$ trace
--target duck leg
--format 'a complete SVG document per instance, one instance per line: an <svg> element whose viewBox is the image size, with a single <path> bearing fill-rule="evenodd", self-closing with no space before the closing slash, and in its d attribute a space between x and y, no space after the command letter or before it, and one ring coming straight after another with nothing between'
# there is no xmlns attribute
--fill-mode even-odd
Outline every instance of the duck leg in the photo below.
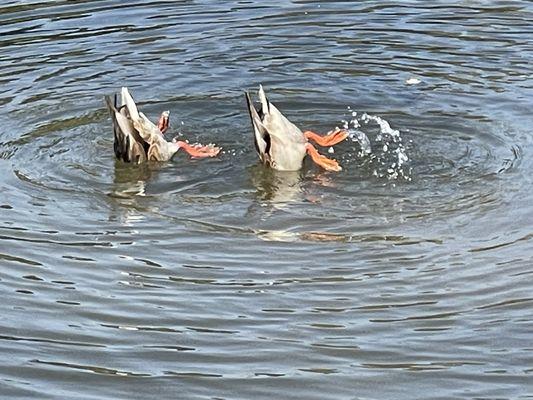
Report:
<svg viewBox="0 0 533 400"><path fill-rule="evenodd" d="M167 130L168 130L170 122L169 119L170 112L169 111L165 111L163 112L162 112L157 124L158 128L163 135Z"/></svg>
<svg viewBox="0 0 533 400"><path fill-rule="evenodd" d="M311 131L304 132L304 136L309 140L315 141L318 145L326 147L332 146L342 141L348 137L348 133L345 131L336 129L336 130L328 132L329 133L323 136Z"/></svg>
<svg viewBox="0 0 533 400"><path fill-rule="evenodd" d="M220 152L221 148L211 145L203 146L199 144L191 145L189 143L182 141L177 141L177 143L181 149L185 150L190 156L200 158L208 157L212 157L216 156Z"/></svg>
<svg viewBox="0 0 533 400"><path fill-rule="evenodd" d="M336 160L327 158L326 156L320 154L312 144L307 143L305 147L308 155L312 158L313 162L314 162L323 168L329 171L341 171L342 169Z"/></svg>

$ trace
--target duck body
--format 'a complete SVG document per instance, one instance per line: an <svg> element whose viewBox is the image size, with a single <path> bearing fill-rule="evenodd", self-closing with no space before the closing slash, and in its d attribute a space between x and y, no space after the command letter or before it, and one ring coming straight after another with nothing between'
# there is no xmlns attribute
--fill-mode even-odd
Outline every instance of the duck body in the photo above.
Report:
<svg viewBox="0 0 533 400"><path fill-rule="evenodd" d="M143 114L139 112L136 105L127 88L123 87L121 91L120 103L116 94L113 102L109 96L104 97L112 119L114 136L114 151L116 158L125 162L129 162L139 164L149 160L154 161L168 161L175 153L178 149L175 143L169 142L165 139L160 129L154 124ZM166 114L168 118L168 112Z"/></svg>
<svg viewBox="0 0 533 400"><path fill-rule="evenodd" d="M116 158L125 162L139 164L149 161L169 161L178 150L182 148L193 157L212 157L218 154L219 148L212 146L190 145L186 142L174 140L167 141L164 136L169 124L169 111L163 112L157 125L150 121L138 108L127 88L123 86L119 102L116 93L113 100L108 96L104 97L112 119L114 138L114 151Z"/></svg>
<svg viewBox="0 0 533 400"><path fill-rule="evenodd" d="M323 137L310 131L304 132L284 116L275 105L268 100L261 85L258 93L261 106L260 110L256 109L248 92L244 92L246 99L254 133L254 144L260 159L264 164L274 169L282 171L296 171L302 168L304 159L308 153L315 162L327 170L338 171L342 169L337 162L319 154L308 139L316 140L320 145L333 145L347 138L347 132L337 130Z"/></svg>
<svg viewBox="0 0 533 400"><path fill-rule="evenodd" d="M259 110L255 108L248 92L245 93L254 132L254 143L260 159L263 163L277 170L286 171L297 171L301 168L307 151L305 147L307 140L301 130L284 116L267 98L261 85L258 93L261 106Z"/></svg>

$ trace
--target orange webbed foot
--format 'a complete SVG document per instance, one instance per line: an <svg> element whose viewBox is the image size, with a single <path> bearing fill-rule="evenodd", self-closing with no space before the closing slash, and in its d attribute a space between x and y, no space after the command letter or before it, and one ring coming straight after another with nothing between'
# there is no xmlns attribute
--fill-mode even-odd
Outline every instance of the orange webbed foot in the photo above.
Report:
<svg viewBox="0 0 533 400"><path fill-rule="evenodd" d="M314 162L323 168L329 171L333 171L337 172L343 170L336 160L328 158L325 156L320 154L312 144L308 143L306 145L307 155L308 153Z"/></svg>
<svg viewBox="0 0 533 400"><path fill-rule="evenodd" d="M214 157L218 155L221 149L221 148L215 146L210 144L210 145L203 146L199 144L190 145L189 143L182 141L178 141L177 143L179 147L186 151L191 157L201 158L210 157Z"/></svg>
<svg viewBox="0 0 533 400"><path fill-rule="evenodd" d="M170 111L166 111L162 112L157 124L158 128L163 135L164 135L167 130L168 130L170 122L169 118L170 114Z"/></svg>
<svg viewBox="0 0 533 400"><path fill-rule="evenodd" d="M304 136L309 140L312 140L319 145L325 147L332 146L339 143L347 138L349 133L344 130L336 129L331 131L327 134L323 136L311 131L304 132Z"/></svg>

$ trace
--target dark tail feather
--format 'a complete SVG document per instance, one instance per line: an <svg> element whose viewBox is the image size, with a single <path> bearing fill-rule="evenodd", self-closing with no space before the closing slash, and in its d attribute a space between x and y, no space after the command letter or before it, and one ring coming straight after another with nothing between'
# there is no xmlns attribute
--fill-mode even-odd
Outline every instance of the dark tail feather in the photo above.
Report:
<svg viewBox="0 0 533 400"><path fill-rule="evenodd" d="M116 113L120 113L117 107L117 95L115 94L113 102L109 96L105 96L105 101L110 114L111 115L114 135L114 143L113 145L116 158L124 161L129 163L128 147L129 149L129 139L121 130L116 119Z"/></svg>
<svg viewBox="0 0 533 400"><path fill-rule="evenodd" d="M270 139L268 133L262 123L262 120L255 107L248 92L245 92L246 101L247 101L248 110L254 132L254 143L256 150L260 156L261 160L265 160L268 155L268 150Z"/></svg>

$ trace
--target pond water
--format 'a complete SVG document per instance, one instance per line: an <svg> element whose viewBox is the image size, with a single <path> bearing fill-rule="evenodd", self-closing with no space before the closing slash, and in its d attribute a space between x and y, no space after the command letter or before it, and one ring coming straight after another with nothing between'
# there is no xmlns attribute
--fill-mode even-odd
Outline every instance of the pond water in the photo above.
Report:
<svg viewBox="0 0 533 400"><path fill-rule="evenodd" d="M27 1L3 1L0 7L0 313L0 396L12 399L449 399L453 398L514 399L533 397L533 158L533 4L528 1L173 1ZM327 154L341 162L342 173L323 172L308 161L300 172L282 173L267 170L257 162L243 90L255 91L262 82L272 102L300 127L325 132L337 126L350 128L351 137ZM224 150L217 159L193 160L180 153L169 163L133 166L114 161L111 124L102 96L119 90L127 85L146 114L154 120L162 110L171 110L171 131L189 140L222 145Z"/></svg>

